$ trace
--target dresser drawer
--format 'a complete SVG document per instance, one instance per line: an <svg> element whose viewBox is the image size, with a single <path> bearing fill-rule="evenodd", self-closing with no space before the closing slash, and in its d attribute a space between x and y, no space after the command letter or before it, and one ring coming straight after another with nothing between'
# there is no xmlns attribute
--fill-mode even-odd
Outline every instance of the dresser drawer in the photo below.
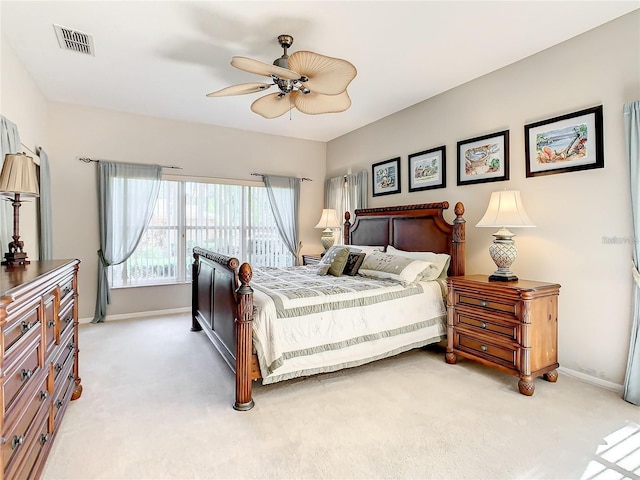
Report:
<svg viewBox="0 0 640 480"><path fill-rule="evenodd" d="M2 386L3 390L4 412L7 413L17 399L19 395L26 387L30 383L30 379L37 377L42 370L40 361L41 355L41 338L38 331L34 331L19 341L20 355L12 358L12 362L7 364Z"/></svg>
<svg viewBox="0 0 640 480"><path fill-rule="evenodd" d="M519 350L517 346L500 345L492 343L482 339L475 338L462 332L455 331L454 347L460 350L485 359L493 363L498 363L510 368L515 368L518 364L518 358Z"/></svg>
<svg viewBox="0 0 640 480"><path fill-rule="evenodd" d="M69 327L73 325L74 317L74 303L72 297L71 300L61 307L59 316L60 326L60 335L63 336L67 330L68 332Z"/></svg>
<svg viewBox="0 0 640 480"><path fill-rule="evenodd" d="M515 323L514 319L509 317L503 318L495 314L481 317L474 314L477 310L461 308L455 311L454 316L454 326L457 328L465 328L478 331L499 338L519 342L519 337L520 327L519 323Z"/></svg>
<svg viewBox="0 0 640 480"><path fill-rule="evenodd" d="M38 414L38 419L37 428L33 430L30 443L23 446L26 450L24 458L17 471L13 463L10 468L5 471L5 478L10 479L34 479L39 477L37 475L42 467L42 457L48 451L52 435L49 429L49 415L43 415L42 420Z"/></svg>
<svg viewBox="0 0 640 480"><path fill-rule="evenodd" d="M18 341L34 330L40 330L39 312L40 302L33 303L29 306L13 313L7 318L7 322L3 328L2 332L4 339L4 354L5 358L11 356Z"/></svg>
<svg viewBox="0 0 640 480"><path fill-rule="evenodd" d="M500 312L515 316L517 315L517 308L518 302L502 299L497 299L485 296L475 293L459 292L455 292L454 301L454 306L462 306L477 307L487 311Z"/></svg>
<svg viewBox="0 0 640 480"><path fill-rule="evenodd" d="M24 392L28 395L25 406L20 409L11 412L6 419L5 429L2 436L5 440L1 447L3 463L5 470L11 461L18 461L15 457L21 457L26 449L28 434L37 417L42 417L43 411L47 412L47 418L50 407L49 395L46 386L47 375L39 375L38 384L36 388L30 388L28 392Z"/></svg>
<svg viewBox="0 0 640 480"><path fill-rule="evenodd" d="M67 372L73 364L75 357L76 346L74 341L73 330L69 330L67 335L63 337L61 344L55 357L52 363L53 377L54 383L57 387L59 380L65 374L62 372Z"/></svg>
<svg viewBox="0 0 640 480"><path fill-rule="evenodd" d="M61 420L75 388L75 377L73 373L73 362L71 362L61 371L56 382L52 408L53 408L54 430L56 430Z"/></svg>

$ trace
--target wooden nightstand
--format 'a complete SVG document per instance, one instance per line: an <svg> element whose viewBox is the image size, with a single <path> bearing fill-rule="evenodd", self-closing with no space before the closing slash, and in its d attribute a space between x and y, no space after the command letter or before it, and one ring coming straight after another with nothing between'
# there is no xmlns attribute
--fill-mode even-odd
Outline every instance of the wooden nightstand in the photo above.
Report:
<svg viewBox="0 0 640 480"><path fill-rule="evenodd" d="M303 265L316 265L320 262L322 255L320 254L314 254L312 255L302 255Z"/></svg>
<svg viewBox="0 0 640 480"><path fill-rule="evenodd" d="M540 376L551 382L557 381L557 305L560 285L556 284L522 280L511 282L488 281L488 276L480 275L447 278L448 290L448 343L445 358L447 363L455 364L458 355L519 377L518 388L523 395L533 395L535 388L533 379Z"/></svg>

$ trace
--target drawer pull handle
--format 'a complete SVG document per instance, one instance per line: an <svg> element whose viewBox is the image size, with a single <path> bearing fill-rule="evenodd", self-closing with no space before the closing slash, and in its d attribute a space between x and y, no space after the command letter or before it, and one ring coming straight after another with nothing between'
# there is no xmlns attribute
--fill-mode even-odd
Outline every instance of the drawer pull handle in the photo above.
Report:
<svg viewBox="0 0 640 480"><path fill-rule="evenodd" d="M48 321L48 327L51 328L55 326L55 321L56 320L52 319Z"/></svg>
<svg viewBox="0 0 640 480"><path fill-rule="evenodd" d="M68 317L64 320L66 324L69 324L73 319L73 317Z"/></svg>
<svg viewBox="0 0 640 480"><path fill-rule="evenodd" d="M55 372L58 373L62 370L63 366L62 364L57 363L54 367Z"/></svg>
<svg viewBox="0 0 640 480"><path fill-rule="evenodd" d="M72 288L68 286L63 288L63 296L65 296L69 293L71 292Z"/></svg>
<svg viewBox="0 0 640 480"><path fill-rule="evenodd" d="M484 322L481 322L481 327L483 328L487 328L487 326L486 322L482 321Z"/></svg>
<svg viewBox="0 0 640 480"><path fill-rule="evenodd" d="M34 373L33 370L23 369L22 368L21 375L21 380L24 381L32 377L33 373Z"/></svg>
<svg viewBox="0 0 640 480"><path fill-rule="evenodd" d="M68 349L70 350L74 350L75 348L75 344L74 342L70 342L67 346Z"/></svg>
<svg viewBox="0 0 640 480"><path fill-rule="evenodd" d="M484 345L482 345L481 348L482 351L485 352L487 351L487 347Z"/></svg>
<svg viewBox="0 0 640 480"><path fill-rule="evenodd" d="M58 409L61 408L64 403L63 400L58 400L55 405Z"/></svg>
<svg viewBox="0 0 640 480"><path fill-rule="evenodd" d="M75 377L73 373L72 373L68 375L68 380L70 381L74 381L75 379Z"/></svg>
<svg viewBox="0 0 640 480"><path fill-rule="evenodd" d="M21 327L21 333L25 333L30 329L33 327L34 323L30 323L23 321L22 320Z"/></svg>
<svg viewBox="0 0 640 480"><path fill-rule="evenodd" d="M44 401L47 397L48 399L48 391L40 391L40 393L39 397L40 401Z"/></svg>
<svg viewBox="0 0 640 480"><path fill-rule="evenodd" d="M19 435L21 436L14 435L11 445L12 450L15 450L16 448L24 443L25 437L24 435Z"/></svg>
<svg viewBox="0 0 640 480"><path fill-rule="evenodd" d="M483 307L487 307L487 300L481 300L481 306Z"/></svg>
<svg viewBox="0 0 640 480"><path fill-rule="evenodd" d="M41 445L44 445L50 438L50 434L48 433L44 434L43 433L40 437L40 441Z"/></svg>

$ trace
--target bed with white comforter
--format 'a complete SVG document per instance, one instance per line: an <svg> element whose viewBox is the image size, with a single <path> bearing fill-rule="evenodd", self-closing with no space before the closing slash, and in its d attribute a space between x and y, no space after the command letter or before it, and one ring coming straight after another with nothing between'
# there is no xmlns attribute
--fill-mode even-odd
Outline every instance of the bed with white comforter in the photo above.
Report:
<svg viewBox="0 0 640 480"><path fill-rule="evenodd" d="M255 269L253 278L254 296L253 340L264 384L356 366L446 339L445 285L442 279L405 285L395 280L370 278L362 276L319 276L315 266L302 267Z"/></svg>

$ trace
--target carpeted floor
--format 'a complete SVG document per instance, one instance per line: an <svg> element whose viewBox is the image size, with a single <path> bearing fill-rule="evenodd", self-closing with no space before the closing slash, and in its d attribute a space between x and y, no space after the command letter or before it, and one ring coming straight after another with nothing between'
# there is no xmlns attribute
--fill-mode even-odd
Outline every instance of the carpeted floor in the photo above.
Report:
<svg viewBox="0 0 640 480"><path fill-rule="evenodd" d="M517 378L462 359L457 365L446 365L441 349L418 350L353 369L266 386L254 383L255 408L247 413L232 410L234 378L204 334L190 332L189 314L146 319L124 320L80 326L80 372L84 389L82 397L69 405L41 479L379 479L430 478L441 479L577 479L640 478L640 409L623 401L615 394L561 374L556 385L537 378L535 396L525 397L517 392Z"/></svg>

